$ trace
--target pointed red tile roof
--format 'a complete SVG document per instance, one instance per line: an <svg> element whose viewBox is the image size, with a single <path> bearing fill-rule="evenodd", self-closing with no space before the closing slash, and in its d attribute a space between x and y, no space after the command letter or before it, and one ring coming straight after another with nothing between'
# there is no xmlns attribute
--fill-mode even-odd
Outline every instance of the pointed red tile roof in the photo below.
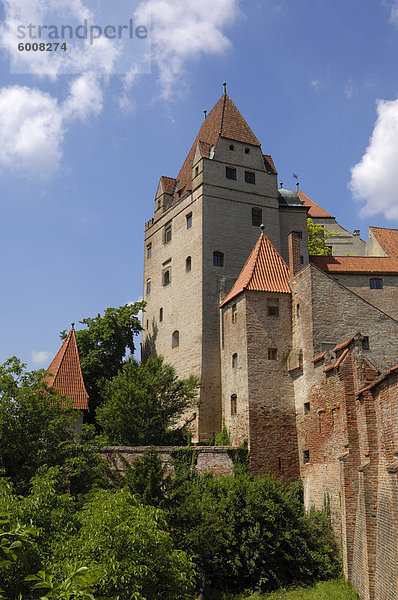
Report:
<svg viewBox="0 0 398 600"><path fill-rule="evenodd" d="M286 263L269 240L265 235L261 235L230 292L219 306L222 307L232 299L245 290L278 293L292 293L289 284L290 272Z"/></svg>
<svg viewBox="0 0 398 600"><path fill-rule="evenodd" d="M370 227L370 229L374 235L377 241L389 257L394 257L398 259L398 229L393 229L377 227Z"/></svg>
<svg viewBox="0 0 398 600"><path fill-rule="evenodd" d="M45 377L44 380L48 386L54 387L58 392L72 399L74 409L88 410L88 395L84 384L76 339L75 330L72 328L57 354L48 369L48 371L51 375Z"/></svg>
<svg viewBox="0 0 398 600"><path fill-rule="evenodd" d="M202 148L216 147L219 137L222 137L260 147L260 143L231 99L227 94L224 94L211 111L203 123L188 155L178 176L179 183L177 190L187 191L192 189L192 169L196 148L198 142L202 142Z"/></svg>
<svg viewBox="0 0 398 600"><path fill-rule="evenodd" d="M309 207L308 216L311 218L334 218L333 216L312 200L308 196L298 189L297 194L300 199L304 204L304 206Z"/></svg>

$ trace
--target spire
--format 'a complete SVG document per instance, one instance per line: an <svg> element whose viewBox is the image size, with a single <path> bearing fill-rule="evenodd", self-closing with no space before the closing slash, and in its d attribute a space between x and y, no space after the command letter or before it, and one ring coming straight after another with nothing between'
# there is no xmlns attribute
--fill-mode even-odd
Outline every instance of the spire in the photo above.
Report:
<svg viewBox="0 0 398 600"><path fill-rule="evenodd" d="M275 293L292 293L289 286L290 272L288 266L276 249L269 240L266 235L262 232L253 250L231 290L220 306L223 306L245 290Z"/></svg>
<svg viewBox="0 0 398 600"><path fill-rule="evenodd" d="M45 376L44 380L49 387L53 387L60 393L72 399L74 409L88 410L88 395L84 383L81 367L75 331L73 322L72 328L57 354L48 368L48 372L52 375Z"/></svg>
<svg viewBox="0 0 398 600"><path fill-rule="evenodd" d="M216 148L219 138L222 137L254 146L260 147L260 143L247 123L242 115L226 92L225 92L204 120L198 134L179 174L177 178L179 182L177 191L187 192L192 189L192 167L196 149L198 142Z"/></svg>

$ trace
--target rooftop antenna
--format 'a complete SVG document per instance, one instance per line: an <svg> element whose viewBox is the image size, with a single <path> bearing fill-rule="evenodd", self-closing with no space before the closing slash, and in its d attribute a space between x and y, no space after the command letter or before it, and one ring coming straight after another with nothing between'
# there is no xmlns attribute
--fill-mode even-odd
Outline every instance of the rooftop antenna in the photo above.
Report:
<svg viewBox="0 0 398 600"><path fill-rule="evenodd" d="M73 321L71 324L72 329L74 330L75 324Z"/></svg>
<svg viewBox="0 0 398 600"><path fill-rule="evenodd" d="M207 110L206 109L202 112L204 112L204 119L208 118L207 117Z"/></svg>
<svg viewBox="0 0 398 600"><path fill-rule="evenodd" d="M263 235L264 237L265 225L262 223L260 226L261 231L261 235Z"/></svg>
<svg viewBox="0 0 398 600"><path fill-rule="evenodd" d="M224 94L228 93L227 92L227 84L225 81L223 84L224 90Z"/></svg>

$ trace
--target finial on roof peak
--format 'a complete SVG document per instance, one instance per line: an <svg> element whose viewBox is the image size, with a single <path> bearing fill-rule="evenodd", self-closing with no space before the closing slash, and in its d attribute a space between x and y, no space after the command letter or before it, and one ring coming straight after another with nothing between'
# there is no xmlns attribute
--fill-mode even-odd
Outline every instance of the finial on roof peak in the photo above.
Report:
<svg viewBox="0 0 398 600"><path fill-rule="evenodd" d="M204 112L204 119L208 118L207 117L207 110L206 109L202 112Z"/></svg>
<svg viewBox="0 0 398 600"><path fill-rule="evenodd" d="M260 226L261 231L261 235L264 235L265 227L266 226L262 223Z"/></svg>
<svg viewBox="0 0 398 600"><path fill-rule="evenodd" d="M72 329L74 330L75 324L73 321L71 324Z"/></svg>
<svg viewBox="0 0 398 600"><path fill-rule="evenodd" d="M228 93L227 92L227 84L225 81L223 84L224 90L224 94Z"/></svg>
<svg viewBox="0 0 398 600"><path fill-rule="evenodd" d="M283 186L283 182L280 182L280 187L282 190Z"/></svg>
<svg viewBox="0 0 398 600"><path fill-rule="evenodd" d="M298 191L299 189L299 187L300 183L298 182L296 183L297 189Z"/></svg>

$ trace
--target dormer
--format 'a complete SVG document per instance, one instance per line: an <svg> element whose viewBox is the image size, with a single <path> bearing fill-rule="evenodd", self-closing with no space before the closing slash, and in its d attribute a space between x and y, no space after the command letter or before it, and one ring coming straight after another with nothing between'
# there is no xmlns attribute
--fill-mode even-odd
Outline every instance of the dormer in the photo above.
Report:
<svg viewBox="0 0 398 600"><path fill-rule="evenodd" d="M162 176L159 183L155 199L155 208L154 212L155 216L155 220L159 219L162 215L167 209L170 205L174 197L178 182L177 180L166 176Z"/></svg>

